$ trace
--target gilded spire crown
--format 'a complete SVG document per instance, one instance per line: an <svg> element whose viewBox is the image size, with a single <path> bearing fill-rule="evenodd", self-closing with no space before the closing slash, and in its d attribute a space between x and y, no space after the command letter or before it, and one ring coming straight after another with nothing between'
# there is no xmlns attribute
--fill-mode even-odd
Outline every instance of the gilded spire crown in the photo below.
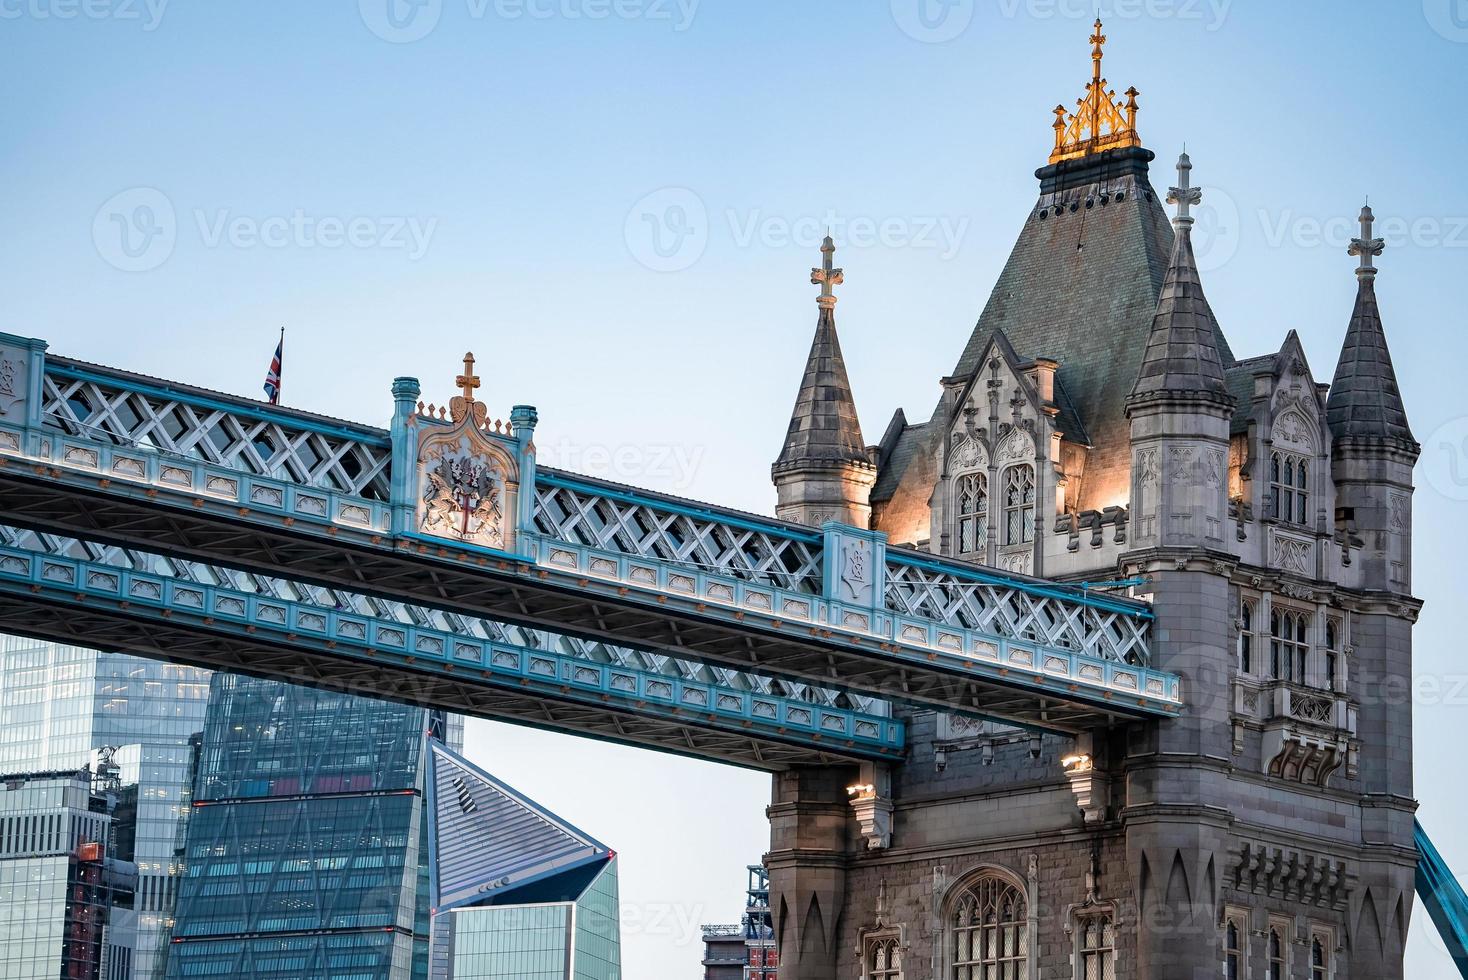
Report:
<svg viewBox="0 0 1468 980"><path fill-rule="evenodd" d="M1138 92L1134 87L1126 89L1125 102L1119 101L1115 91L1107 89L1107 81L1101 73L1104 45L1107 39L1102 32L1102 21L1098 18L1094 24L1094 32L1090 39L1092 46L1093 73L1083 98L1078 99L1076 112L1068 113L1062 104L1054 109L1055 145L1048 162L1054 164L1064 160L1082 157L1119 147L1137 147L1141 145L1135 126Z"/></svg>

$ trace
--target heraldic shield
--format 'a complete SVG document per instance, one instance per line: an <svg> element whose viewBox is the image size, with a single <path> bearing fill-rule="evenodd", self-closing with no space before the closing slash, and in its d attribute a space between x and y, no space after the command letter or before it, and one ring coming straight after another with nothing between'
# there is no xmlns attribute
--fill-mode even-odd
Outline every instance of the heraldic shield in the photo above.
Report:
<svg viewBox="0 0 1468 980"><path fill-rule="evenodd" d="M465 357L465 374L457 379L463 393L450 401L448 424L419 417L419 430L417 527L421 533L499 550L512 550L520 473L507 425L487 421L485 404L475 400L473 392L480 382L473 372L473 354Z"/></svg>

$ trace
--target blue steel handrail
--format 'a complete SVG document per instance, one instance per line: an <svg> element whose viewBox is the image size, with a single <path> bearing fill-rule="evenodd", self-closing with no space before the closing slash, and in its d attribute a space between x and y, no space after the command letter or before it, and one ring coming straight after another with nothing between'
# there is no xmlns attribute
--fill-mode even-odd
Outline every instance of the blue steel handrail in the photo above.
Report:
<svg viewBox="0 0 1468 980"><path fill-rule="evenodd" d="M1419 852L1419 860L1416 873L1416 890L1435 925L1444 944L1461 976L1468 979L1468 898L1459 882L1453 875L1419 821L1414 820L1414 839Z"/></svg>

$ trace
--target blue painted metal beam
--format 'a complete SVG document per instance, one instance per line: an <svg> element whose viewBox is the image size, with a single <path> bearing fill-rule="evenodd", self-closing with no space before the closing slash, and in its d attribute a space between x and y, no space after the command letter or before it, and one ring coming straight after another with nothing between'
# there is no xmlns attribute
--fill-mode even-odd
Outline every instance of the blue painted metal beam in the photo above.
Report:
<svg viewBox="0 0 1468 980"><path fill-rule="evenodd" d="M905 725L895 719L610 664L600 664L553 650L532 648L233 588L13 547L0 547L0 593L65 609L214 638L245 635L260 645L372 668L385 676L434 674L462 685L510 691L519 696L591 708L595 714L666 722L676 734L660 738L656 747L683 754L755 766L757 758L744 741L802 750L767 754L784 761L804 755L807 761L901 759L905 750ZM732 750L725 741L688 742L685 731L737 737L739 744ZM599 719L593 734L617 738L605 719ZM181 649L174 657L187 660L189 653ZM90 643L107 645L102 635ZM549 719L541 727L559 727Z"/></svg>
<svg viewBox="0 0 1468 980"><path fill-rule="evenodd" d="M593 639L878 697L905 697L926 704L1059 731L1077 731L1124 717L1170 717L1182 709L1179 678L1148 667L1149 610L1145 604L887 547L883 535L829 524L819 532L725 508L535 468L530 443L536 413L519 406L508 430L484 429L484 438L510 453L526 480L503 550L419 531L419 444L444 424L415 404L416 381L395 381L393 428L386 432L101 367L44 356L44 346L0 335L0 347L28 344L25 410L0 418L0 471L10 503L0 516L18 524L148 549L176 549L194 560L300 579ZM863 576L859 589L846 573L855 553Z"/></svg>
<svg viewBox="0 0 1468 980"><path fill-rule="evenodd" d="M1419 822L1414 821L1414 834L1419 853L1419 861L1416 876L1416 889L1461 977L1468 978L1468 897Z"/></svg>

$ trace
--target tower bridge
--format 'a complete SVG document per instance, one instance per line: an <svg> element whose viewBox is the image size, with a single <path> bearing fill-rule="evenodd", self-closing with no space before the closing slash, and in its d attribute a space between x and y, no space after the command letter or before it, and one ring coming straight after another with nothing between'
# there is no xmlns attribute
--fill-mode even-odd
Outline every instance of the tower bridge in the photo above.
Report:
<svg viewBox="0 0 1468 980"><path fill-rule="evenodd" d="M1185 153L1165 197L1152 187L1133 88L1120 100L1101 73L1106 37L1095 23L1091 79L1074 112L1056 108L1053 149L1009 259L928 420L912 423L899 409L875 446L863 438L837 332L835 242L822 245L816 329L784 444L771 473L778 497L774 519L538 466L533 407L491 421L471 355L446 406L423 404L417 379L394 380L390 423L382 428L295 411L52 354L44 341L0 334L0 628L15 632L420 699L456 710L773 771L769 897L784 979L1040 976L1400 978L1415 883L1459 964L1468 964L1468 903L1414 821L1411 704L1380 693L1411 688L1412 467L1418 457L1378 309L1372 211L1362 209L1354 298L1331 383L1318 381L1293 330L1276 351L1236 358L1204 293L1191 242L1192 210L1203 198Z"/></svg>

